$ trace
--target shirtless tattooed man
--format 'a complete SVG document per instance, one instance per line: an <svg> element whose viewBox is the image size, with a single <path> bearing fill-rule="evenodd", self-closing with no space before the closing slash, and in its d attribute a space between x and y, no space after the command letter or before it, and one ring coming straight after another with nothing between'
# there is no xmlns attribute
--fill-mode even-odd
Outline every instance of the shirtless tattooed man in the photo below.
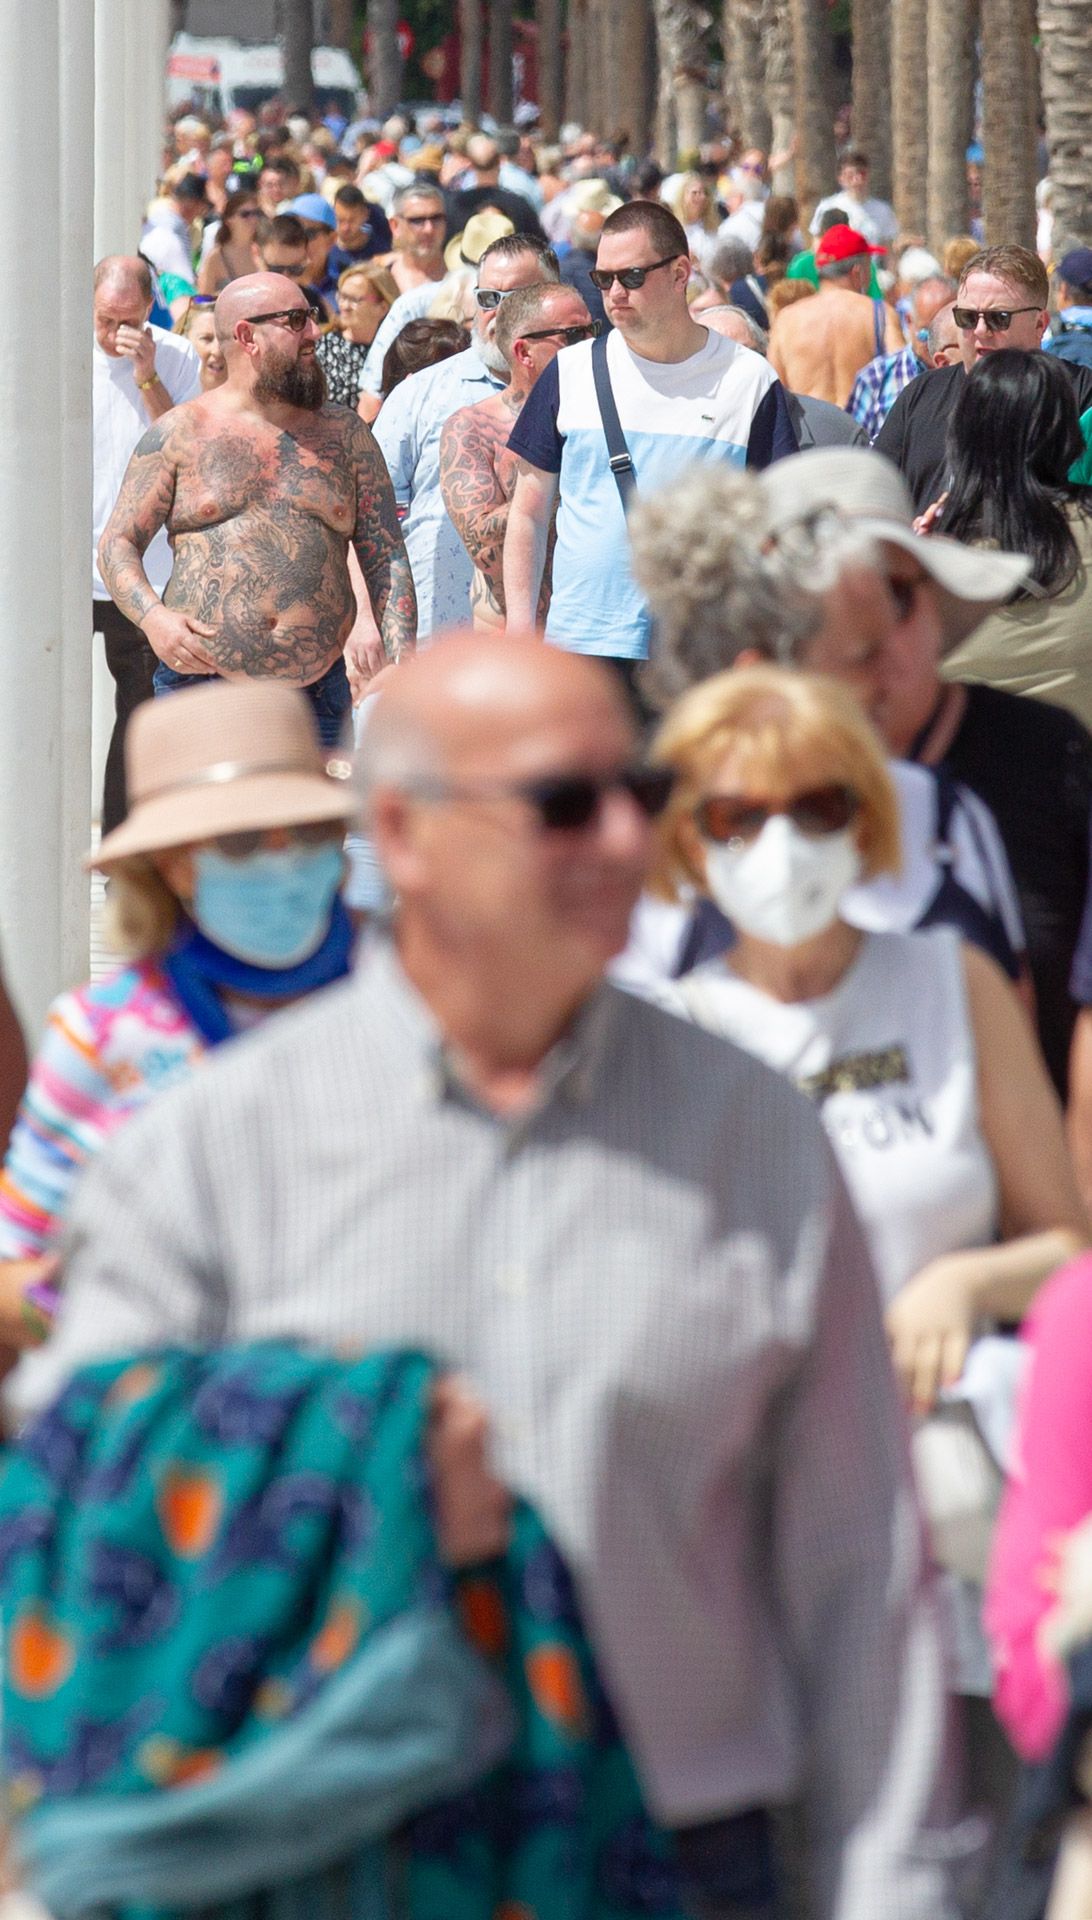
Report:
<svg viewBox="0 0 1092 1920"><path fill-rule="evenodd" d="M334 745L351 700L342 654L357 611L346 556L353 545L389 661L415 648L416 600L387 470L369 428L350 410L325 403L324 374L315 354L317 327L301 287L286 277L263 272L234 280L217 299L214 322L229 371L224 385L167 413L139 441L98 550L101 573L119 609L142 628L159 661L155 687L159 693L199 677L276 677L309 692L322 738ZM173 573L162 602L148 583L142 557L157 529L166 524L175 553Z"/></svg>
<svg viewBox="0 0 1092 1920"><path fill-rule="evenodd" d="M445 508L475 566L470 599L474 627L503 632L505 620L502 578L502 558L509 503L516 478L517 460L506 448L512 428L536 379L562 348L593 336L593 324L581 295L565 285L548 283L522 288L508 295L499 309L494 338L510 370L510 383L505 389L455 413L444 426L440 447L440 485ZM550 595L550 555L548 551L537 615L539 626L544 622Z"/></svg>

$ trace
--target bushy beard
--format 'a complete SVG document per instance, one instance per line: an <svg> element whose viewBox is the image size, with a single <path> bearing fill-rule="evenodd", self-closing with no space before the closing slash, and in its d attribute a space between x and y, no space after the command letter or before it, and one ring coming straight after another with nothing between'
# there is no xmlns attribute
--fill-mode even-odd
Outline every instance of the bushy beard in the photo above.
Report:
<svg viewBox="0 0 1092 1920"><path fill-rule="evenodd" d="M260 401L284 403L307 411L318 411L326 400L326 380L323 366L315 356L304 359L269 358L257 378L253 396Z"/></svg>
<svg viewBox="0 0 1092 1920"><path fill-rule="evenodd" d="M510 370L502 352L493 339L479 339L477 344L479 356L489 371L499 378L508 378Z"/></svg>

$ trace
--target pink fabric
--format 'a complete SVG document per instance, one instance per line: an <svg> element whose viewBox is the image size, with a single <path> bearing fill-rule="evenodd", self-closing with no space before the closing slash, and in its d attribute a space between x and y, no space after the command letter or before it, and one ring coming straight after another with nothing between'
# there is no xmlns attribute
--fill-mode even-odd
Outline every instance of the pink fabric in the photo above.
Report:
<svg viewBox="0 0 1092 1920"><path fill-rule="evenodd" d="M1019 1408L1013 1468L1002 1503L987 1586L984 1620L996 1660L995 1708L1016 1749L1027 1759L1040 1759L1050 1751L1066 1713L1065 1674L1035 1643L1039 1625L1053 1601L1042 1580L1053 1563L1052 1542L1092 1512L1092 1255L1084 1255L1064 1267L1041 1289L1022 1331L1032 1353Z"/></svg>

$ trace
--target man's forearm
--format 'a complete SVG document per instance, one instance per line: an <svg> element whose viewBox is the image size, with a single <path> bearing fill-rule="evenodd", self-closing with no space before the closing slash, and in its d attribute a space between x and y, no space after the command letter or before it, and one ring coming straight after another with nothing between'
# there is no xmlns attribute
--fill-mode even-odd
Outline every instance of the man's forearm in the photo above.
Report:
<svg viewBox="0 0 1092 1920"><path fill-rule="evenodd" d="M527 629L533 628L545 562L548 537L548 525L525 511L514 500L509 509L503 559L503 586L508 628Z"/></svg>
<svg viewBox="0 0 1092 1920"><path fill-rule="evenodd" d="M140 626L148 613L162 603L149 582L144 568L142 555L132 542L119 535L110 536L109 526L100 544L98 556L102 578L119 610L136 626Z"/></svg>
<svg viewBox="0 0 1092 1920"><path fill-rule="evenodd" d="M404 546L400 545L381 562L367 563L366 556L357 551L376 623L383 640L384 650L388 661L396 661L416 647L417 605L411 570Z"/></svg>

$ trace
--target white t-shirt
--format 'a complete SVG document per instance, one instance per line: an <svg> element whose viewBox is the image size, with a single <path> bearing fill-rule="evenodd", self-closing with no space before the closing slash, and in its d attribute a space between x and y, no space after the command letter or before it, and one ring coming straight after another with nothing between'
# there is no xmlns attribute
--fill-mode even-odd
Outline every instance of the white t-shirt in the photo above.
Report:
<svg viewBox="0 0 1092 1920"><path fill-rule="evenodd" d="M116 501L131 455L151 423L141 394L137 389L133 363L129 356L108 356L95 341L92 356L93 402L93 508L92 553L93 598L110 599L99 572L96 555L99 540ZM149 328L156 343L155 370L175 404L194 398L200 391L200 361L189 341L154 325ZM144 555L145 571L154 590L161 595L169 579L174 560L165 530L158 532Z"/></svg>
<svg viewBox="0 0 1092 1920"><path fill-rule="evenodd" d="M898 235L899 225L891 204L872 197L861 202L843 191L826 197L816 205L809 231L814 237L820 233L823 216L833 208L842 208L848 215L848 224L872 245L889 247Z"/></svg>
<svg viewBox="0 0 1092 1920"><path fill-rule="evenodd" d="M960 938L950 927L920 933L867 935L851 967L833 992L815 1001L785 1004L737 977L724 960L709 962L664 991L665 1003L750 1052L789 1077L815 1101L870 1243L885 1303L929 1261L949 1252L991 1244L997 1236L999 1200L995 1169L980 1128L975 1041L966 994Z"/></svg>

